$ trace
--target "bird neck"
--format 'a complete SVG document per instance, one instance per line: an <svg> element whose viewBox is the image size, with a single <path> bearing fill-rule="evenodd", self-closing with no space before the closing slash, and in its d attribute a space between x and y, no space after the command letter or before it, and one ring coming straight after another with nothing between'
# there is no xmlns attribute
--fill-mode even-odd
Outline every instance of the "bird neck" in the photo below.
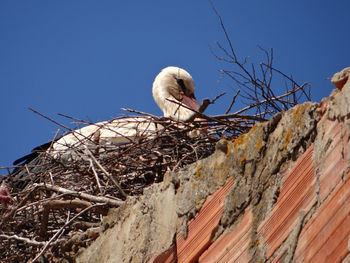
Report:
<svg viewBox="0 0 350 263"><path fill-rule="evenodd" d="M182 103L176 100L172 97L168 97L164 102L163 106L164 106L162 109L165 117L169 117L175 120L177 120L184 121L189 119L195 112L189 109L188 110L188 106L186 106Z"/></svg>

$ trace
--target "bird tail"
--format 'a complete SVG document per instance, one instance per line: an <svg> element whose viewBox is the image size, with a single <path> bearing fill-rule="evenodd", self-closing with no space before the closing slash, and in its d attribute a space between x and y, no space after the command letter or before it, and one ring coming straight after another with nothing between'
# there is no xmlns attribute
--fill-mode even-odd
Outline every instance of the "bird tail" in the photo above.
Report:
<svg viewBox="0 0 350 263"><path fill-rule="evenodd" d="M39 179L39 175L43 172L42 165L41 165L44 158L43 155L44 153L40 154L37 154L37 156L33 158L29 161L22 164L13 169L13 171L5 178L5 182L12 188L14 189L21 190L25 188L30 182L35 182Z"/></svg>

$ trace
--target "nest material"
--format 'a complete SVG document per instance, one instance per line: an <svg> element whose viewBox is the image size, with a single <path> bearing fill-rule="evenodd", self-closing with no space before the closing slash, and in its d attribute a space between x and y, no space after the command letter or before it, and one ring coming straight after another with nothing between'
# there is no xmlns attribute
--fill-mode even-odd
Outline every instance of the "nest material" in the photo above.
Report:
<svg viewBox="0 0 350 263"><path fill-rule="evenodd" d="M213 153L217 141L223 137L232 139L245 132L253 125L254 121L243 118L237 118L233 120L225 119L205 121L193 121L191 125L168 120L161 123L165 128L155 137L140 137L125 145L101 144L86 144L74 149L75 157L65 161L61 158L54 158L47 152L40 153L38 157L29 163L17 168L21 173L27 175L21 181L9 180L12 185L23 183L28 185L22 190L11 189L15 198L10 202L2 205L2 217L0 239L0 253L7 262L22 262L40 258L53 262L71 262L79 248L86 246L98 236L102 220L102 216L106 214L110 207L117 207L122 204L127 196L141 195L145 187L162 181L165 173L169 170L174 171L208 156ZM160 122L159 118L153 121Z"/></svg>

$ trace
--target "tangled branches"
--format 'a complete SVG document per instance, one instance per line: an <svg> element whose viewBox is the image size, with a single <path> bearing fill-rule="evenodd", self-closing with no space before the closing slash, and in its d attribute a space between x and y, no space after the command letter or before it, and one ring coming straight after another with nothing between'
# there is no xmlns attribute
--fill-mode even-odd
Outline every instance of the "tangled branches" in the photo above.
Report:
<svg viewBox="0 0 350 263"><path fill-rule="evenodd" d="M211 46L210 51L219 61L223 62L228 69L220 69L221 74L230 78L238 88L230 106L226 112L226 114L230 112L238 96L242 99L242 103L248 105L234 113L239 114L246 113L266 119L279 112L285 111L303 101L311 101L311 87L309 83L304 83L300 85L290 76L277 69L273 65L273 49L267 50L259 46L258 47L265 57L265 62L261 62L257 65L249 62L248 56L241 60L237 55L225 26L222 18L210 1L213 10L219 19L221 28L224 32L227 48L224 47L220 42L216 42L219 52L215 52Z"/></svg>
<svg viewBox="0 0 350 263"><path fill-rule="evenodd" d="M247 117L231 116L206 116L202 114L202 119L193 121L189 123L172 121L150 116L139 118L140 122L145 118L150 119L164 128L154 136L140 136L124 144L102 143L91 140L82 142L79 146L72 148L70 157L65 156L55 157L51 154L49 149L40 153L35 159L21 166L14 171L7 181L12 187L12 194L15 198L17 204L7 215L4 210L1 224L0 245L0 253L11 261L19 260L17 251L21 251L20 259L37 259L40 255L52 261L57 259L72 258L78 248L86 246L96 237L101 225L101 216L106 215L109 208L121 205L127 196L141 195L146 186L162 181L165 173L169 170L174 171L208 156L213 153L216 143L220 138L225 137L232 139L249 130L255 121ZM27 185L24 190L15 189Z"/></svg>

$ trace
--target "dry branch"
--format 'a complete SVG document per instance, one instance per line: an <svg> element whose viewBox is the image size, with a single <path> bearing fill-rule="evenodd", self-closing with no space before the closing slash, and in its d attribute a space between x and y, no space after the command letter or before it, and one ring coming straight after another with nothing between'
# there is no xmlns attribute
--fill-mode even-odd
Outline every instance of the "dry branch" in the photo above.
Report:
<svg viewBox="0 0 350 263"><path fill-rule="evenodd" d="M0 234L0 238L10 240L14 240L26 243L29 245L36 246L43 246L47 243L46 242L42 242L29 239L24 237L20 237L17 235L12 235Z"/></svg>
<svg viewBox="0 0 350 263"><path fill-rule="evenodd" d="M113 182L116 187L125 198L128 196L123 190L119 184L105 169L96 159L86 145L84 145L85 149L88 154L96 164L109 179Z"/></svg>
<svg viewBox="0 0 350 263"><path fill-rule="evenodd" d="M118 200L112 199L107 197L90 195L82 192L74 191L57 186L42 183L40 184L34 184L35 189L40 189L53 191L77 197L94 202L100 203L107 204L111 206L116 206L116 207L120 206L123 202Z"/></svg>
<svg viewBox="0 0 350 263"><path fill-rule="evenodd" d="M248 56L240 60L236 53L222 18L211 1L209 1L213 10L220 22L220 26L224 34L227 47L226 49L221 43L217 42L217 48L222 55L220 55L210 46L210 50L216 59L223 62L226 67L218 70L224 75L231 79L238 88L237 92L232 98L234 103L238 94L242 100L240 101L249 106L235 112L237 114L248 111L251 115L258 116L266 119L279 112L284 111L298 104L303 100L307 101L311 100L310 84L306 83L302 85L298 85L296 81L290 76L277 69L273 65L274 56L272 47L269 51L259 46L258 47L265 57L265 61L257 64L252 63L248 63ZM226 111L227 115L230 112L233 102ZM282 89L283 85L285 85L285 90Z"/></svg>
<svg viewBox="0 0 350 263"><path fill-rule="evenodd" d="M33 263L43 254L50 244L52 244L55 239L57 239L57 238L67 226L69 226L76 218L85 213L93 208L100 206L102 205L100 204L97 204L90 206L86 208L80 212L71 219L64 224L55 234L45 245L43 249L41 251L31 262Z"/></svg>

